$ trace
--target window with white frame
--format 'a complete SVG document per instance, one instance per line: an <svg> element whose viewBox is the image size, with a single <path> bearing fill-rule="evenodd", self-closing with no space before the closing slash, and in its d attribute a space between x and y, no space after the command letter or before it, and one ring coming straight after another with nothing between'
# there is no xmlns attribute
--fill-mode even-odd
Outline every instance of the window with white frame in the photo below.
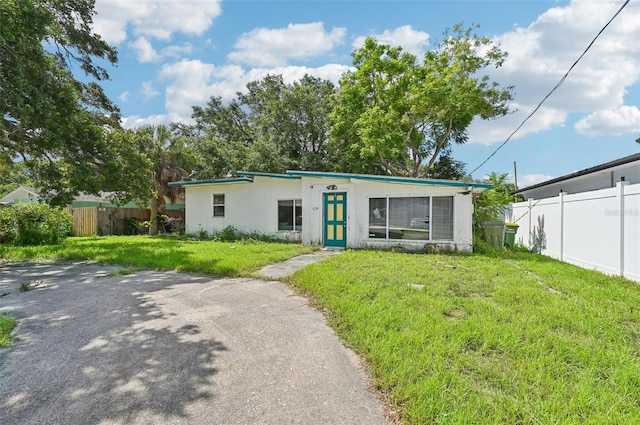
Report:
<svg viewBox="0 0 640 425"><path fill-rule="evenodd" d="M388 239L435 240L453 240L453 196L446 197L382 197L369 199L369 238Z"/></svg>
<svg viewBox="0 0 640 425"><path fill-rule="evenodd" d="M213 217L224 217L225 215L225 195L223 194L213 194L212 197L212 205Z"/></svg>
<svg viewBox="0 0 640 425"><path fill-rule="evenodd" d="M278 203L278 231L302 231L302 200L280 200Z"/></svg>

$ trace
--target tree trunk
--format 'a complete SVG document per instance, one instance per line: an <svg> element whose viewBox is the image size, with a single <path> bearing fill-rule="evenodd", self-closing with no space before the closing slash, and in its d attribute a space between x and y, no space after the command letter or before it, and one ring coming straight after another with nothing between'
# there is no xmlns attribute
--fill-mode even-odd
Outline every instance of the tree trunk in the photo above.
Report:
<svg viewBox="0 0 640 425"><path fill-rule="evenodd" d="M151 199L150 221L149 231L149 235L157 235L158 233L158 203L159 203L157 198Z"/></svg>
<svg viewBox="0 0 640 425"><path fill-rule="evenodd" d="M449 136L452 130L453 123L451 118L449 124L444 135L442 137L440 141L436 143L436 148L430 160L426 169L427 171L431 170L441 151L444 148L448 141Z"/></svg>

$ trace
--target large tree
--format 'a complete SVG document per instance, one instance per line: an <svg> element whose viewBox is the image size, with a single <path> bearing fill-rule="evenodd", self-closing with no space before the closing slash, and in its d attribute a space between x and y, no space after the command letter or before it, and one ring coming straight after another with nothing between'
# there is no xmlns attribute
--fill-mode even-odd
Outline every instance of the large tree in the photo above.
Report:
<svg viewBox="0 0 640 425"><path fill-rule="evenodd" d="M194 126L182 127L181 131L191 137L195 150L199 152L202 159L198 177L223 177L242 169L267 172L283 172L288 169L327 170L331 167L327 154L327 141L329 126L328 117L333 107L335 87L331 82L307 75L291 84L286 84L281 75L268 75L262 79L248 83L246 93L238 93L235 99L225 105L219 97L212 97L206 107L195 107L193 116L196 122Z"/></svg>
<svg viewBox="0 0 640 425"><path fill-rule="evenodd" d="M21 186L32 186L33 184L29 169L22 163L4 162L0 162L0 197L4 196Z"/></svg>
<svg viewBox="0 0 640 425"><path fill-rule="evenodd" d="M511 98L511 88L502 88L482 73L486 67L501 65L506 55L487 38L477 36L469 29L456 24L451 31L445 32L443 40L433 49L427 52L420 63L415 56L397 47L379 44L370 37L353 55L355 70L345 73L341 79L337 104L332 115L331 144L335 162L341 171L425 177L435 174L438 158L443 154L448 154L452 143L466 143L468 136L466 131L474 118L490 119L508 113L507 103Z"/></svg>
<svg viewBox="0 0 640 425"><path fill-rule="evenodd" d="M0 153L5 161L22 161L34 171L35 183L58 202L63 203L79 191L96 192L104 188L106 170L117 163L105 138L106 129L118 126L118 109L103 92L99 82L108 78L108 73L98 62L116 64L117 52L91 30L94 0L1 0L0 5L0 112L3 124L0 128ZM85 75L75 78L73 70L79 70Z"/></svg>

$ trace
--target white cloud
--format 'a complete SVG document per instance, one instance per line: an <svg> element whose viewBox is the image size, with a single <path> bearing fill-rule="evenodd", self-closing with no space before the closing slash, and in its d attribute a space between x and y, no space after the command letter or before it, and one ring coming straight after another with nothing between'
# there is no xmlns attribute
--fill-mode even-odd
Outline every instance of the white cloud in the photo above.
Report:
<svg viewBox="0 0 640 425"><path fill-rule="evenodd" d="M143 82L141 91L145 99L150 99L159 95L160 93L156 90L152 86L151 82L147 81L148 82Z"/></svg>
<svg viewBox="0 0 640 425"><path fill-rule="evenodd" d="M300 66L291 66L268 68L255 68L247 70L238 65L226 65L220 67L197 60L189 60L185 59L178 62L164 65L161 70L160 78L168 81L165 94L165 106L168 112L168 121L191 123L192 107L196 105L201 106L205 105L211 96L219 96L226 102L234 98L237 92L244 92L247 82L258 80L269 74L282 74L285 83L291 83L302 78L306 74L329 80L336 83L344 72L350 68L346 65L330 64L317 68L312 68Z"/></svg>
<svg viewBox="0 0 640 425"><path fill-rule="evenodd" d="M191 122L190 117L192 113L192 106L204 104L214 92L210 82L216 70L214 65L204 63L199 60L183 60L176 63L164 65L160 73L160 77L171 81L167 86L165 92L165 106L167 110L169 120L173 122Z"/></svg>
<svg viewBox="0 0 640 425"><path fill-rule="evenodd" d="M574 0L568 5L549 9L527 28L518 28L494 38L509 55L502 68L490 72L491 77L502 84L515 86L515 100L523 109L532 110L558 82L580 55L598 32L621 6L622 2L613 0L592 1ZM631 2L603 33L570 74L564 83L544 104L548 111L557 111L555 116L540 117L544 109L539 110L534 117L516 137L522 137L524 131L531 134L564 124L569 113L591 113L604 110L617 110L625 104L625 96L629 88L640 80L640 27L640 4ZM481 136L472 138L489 144L504 141L502 136L514 130L519 123L511 116L489 122L495 138ZM602 127L602 134L620 134L620 127ZM584 122L575 129L586 129Z"/></svg>
<svg viewBox="0 0 640 425"><path fill-rule="evenodd" d="M533 107L514 103L510 106L514 112L504 117L493 120L482 120L478 119L474 120L469 128L469 143L477 143L485 145L491 145L497 142L503 142L524 120L532 111ZM530 134L550 129L565 124L567 113L561 110L549 108L543 106L536 112L512 138L512 140L518 139Z"/></svg>
<svg viewBox="0 0 640 425"><path fill-rule="evenodd" d="M520 189L553 179L555 176L539 174L528 174L526 175L518 176L518 187Z"/></svg>
<svg viewBox="0 0 640 425"><path fill-rule="evenodd" d="M589 136L618 135L629 133L640 133L640 109L635 106L622 106L613 109L598 111L591 114L577 122L574 127L577 132Z"/></svg>
<svg viewBox="0 0 640 425"><path fill-rule="evenodd" d="M118 97L118 99L122 102L127 102L128 99L130 95L130 92L126 91L123 91Z"/></svg>
<svg viewBox="0 0 640 425"><path fill-rule="evenodd" d="M146 117L141 117L137 115L132 115L127 117L123 117L121 121L122 126L127 129L132 129L139 128L147 126L152 126L164 124L168 124L167 117L164 115L153 115Z"/></svg>
<svg viewBox="0 0 640 425"><path fill-rule="evenodd" d="M405 50L419 57L421 57L425 52L426 47L429 45L430 37L428 33L421 31L414 30L411 25L406 25L390 30L384 30L382 34L372 34L368 36L375 39L378 43L401 47ZM353 46L356 50L363 46L366 36L361 36L354 39Z"/></svg>
<svg viewBox="0 0 640 425"><path fill-rule="evenodd" d="M210 27L214 19L221 14L220 0L194 1L178 1L156 0L142 1L120 0L96 0L95 10L97 14L94 18L94 30L110 43L117 44L123 42L127 37L127 31L130 26L135 35L165 40L169 40L173 33L179 33L200 35Z"/></svg>
<svg viewBox="0 0 640 425"><path fill-rule="evenodd" d="M173 45L162 49L160 53L160 58L177 58L185 54L189 54L193 52L193 46L189 43L184 43L181 45Z"/></svg>
<svg viewBox="0 0 640 425"><path fill-rule="evenodd" d="M138 37L135 42L129 43L129 47L136 52L137 56L137 60L142 63L156 62L158 59L158 54L152 46L148 39L144 37Z"/></svg>
<svg viewBox="0 0 640 425"><path fill-rule="evenodd" d="M193 50L193 46L189 43L185 43L181 45L175 45L169 46L163 49L158 53L153 47L150 41L144 37L138 37L135 42L129 43L129 47L136 52L138 61L142 63L147 63L158 62L164 59L180 57L181 55L191 53Z"/></svg>
<svg viewBox="0 0 640 425"><path fill-rule="evenodd" d="M234 62L248 64L252 66L280 66L285 65L292 59L307 59L328 53L337 45L342 43L346 34L346 28L334 28L330 32L325 31L323 22L304 24L290 24L285 28L276 29L258 28L241 36L234 46L237 50L228 55L228 59Z"/></svg>

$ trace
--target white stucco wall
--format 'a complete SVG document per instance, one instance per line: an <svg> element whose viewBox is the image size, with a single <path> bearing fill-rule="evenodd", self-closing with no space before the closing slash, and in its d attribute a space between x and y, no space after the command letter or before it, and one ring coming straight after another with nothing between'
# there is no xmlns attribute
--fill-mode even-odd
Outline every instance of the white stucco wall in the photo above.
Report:
<svg viewBox="0 0 640 425"><path fill-rule="evenodd" d="M459 192L466 191L465 187L435 186L376 182L363 180L337 179L303 177L302 181L304 229L302 237L303 244L323 244L323 194L333 192L345 192L347 196L347 248L370 248L381 249L401 246L409 250L424 250L427 243L437 245L442 248L456 249L462 252L469 252L472 248L472 209L471 194L464 195ZM382 197L436 196L454 196L454 241L390 240L369 238L369 198ZM337 189L327 190L329 185L335 185Z"/></svg>
<svg viewBox="0 0 640 425"><path fill-rule="evenodd" d="M239 232L250 233L254 232L289 240L301 240L300 232L286 231L278 231L278 200L287 200L302 199L300 179L288 179L264 177L255 177L253 183L247 182L205 184L185 187L186 198L185 205L186 232L194 234L204 229L210 236L229 226L234 226ZM213 217L212 200L212 194L225 194L225 217Z"/></svg>
<svg viewBox="0 0 640 425"><path fill-rule="evenodd" d="M299 179L287 179L256 176L253 182L240 182L190 185L186 186L186 232L195 234L203 229L210 236L229 226L234 226L239 232L265 234L288 240L299 240L306 245L323 245L323 194L333 192L345 192L347 196L347 215L346 220L347 248L359 248L386 249L399 246L409 250L424 250L426 244L436 245L441 248L469 252L472 248L472 203L470 194L463 194L467 187L438 186L379 182L338 178L303 177ZM392 240L369 238L369 198L386 197L419 197L424 196L453 196L454 240ZM303 221L302 232L278 231L278 220L277 201L302 199L302 213ZM225 194L225 217L213 217L212 194ZM327 187L335 185L335 189Z"/></svg>

